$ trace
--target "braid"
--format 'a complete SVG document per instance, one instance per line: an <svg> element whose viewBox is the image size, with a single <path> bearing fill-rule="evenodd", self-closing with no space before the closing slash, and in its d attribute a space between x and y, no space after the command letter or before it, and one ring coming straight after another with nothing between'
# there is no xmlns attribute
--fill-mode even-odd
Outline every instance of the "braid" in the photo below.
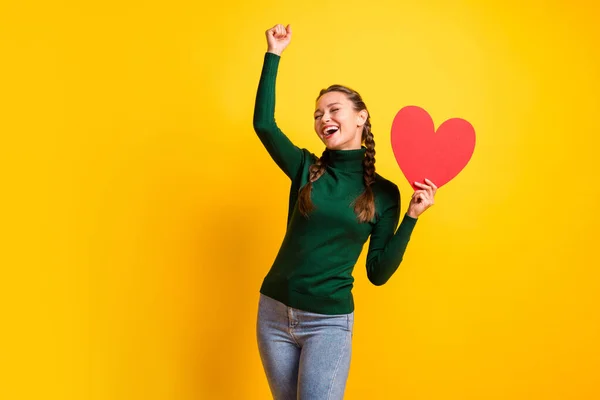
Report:
<svg viewBox="0 0 600 400"><path fill-rule="evenodd" d="M326 169L329 157L329 153L325 150L322 155L309 169L309 182L301 188L299 192L298 205L299 211L306 217L315 209L311 199L311 195L313 183L323 175Z"/></svg>
<svg viewBox="0 0 600 400"><path fill-rule="evenodd" d="M356 199L354 209L358 219L361 222L368 222L374 218L375 212L374 195L371 186L375 181L375 143L373 134L371 131L371 125L368 117L364 125L363 130L363 137L366 149L365 156L363 160L363 178L365 186L365 191Z"/></svg>
<svg viewBox="0 0 600 400"><path fill-rule="evenodd" d="M371 125L368 119L363 128L363 133L366 150L365 155L365 159L363 160L364 172L364 181L366 186L370 188L370 185L374 182L375 178L375 153L376 155L374 137L371 131Z"/></svg>

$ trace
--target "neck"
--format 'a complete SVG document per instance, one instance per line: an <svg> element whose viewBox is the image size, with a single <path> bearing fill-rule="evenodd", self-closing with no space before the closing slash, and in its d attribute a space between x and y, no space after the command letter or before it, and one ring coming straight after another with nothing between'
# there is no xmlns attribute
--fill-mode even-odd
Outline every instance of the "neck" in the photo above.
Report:
<svg viewBox="0 0 600 400"><path fill-rule="evenodd" d="M365 156L366 148L362 145L360 149L342 150L326 150L329 156L328 162L327 163L329 167L349 172L363 172L363 161Z"/></svg>

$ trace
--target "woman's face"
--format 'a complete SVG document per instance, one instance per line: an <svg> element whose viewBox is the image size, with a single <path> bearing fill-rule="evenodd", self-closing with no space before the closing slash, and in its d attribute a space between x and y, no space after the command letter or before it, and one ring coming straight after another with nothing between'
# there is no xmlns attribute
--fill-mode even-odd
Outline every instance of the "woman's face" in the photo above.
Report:
<svg viewBox="0 0 600 400"><path fill-rule="evenodd" d="M354 109L353 104L344 93L335 91L326 93L319 98L314 116L314 130L329 150L347 150L360 149L362 142L362 133L367 114L366 110L358 111Z"/></svg>

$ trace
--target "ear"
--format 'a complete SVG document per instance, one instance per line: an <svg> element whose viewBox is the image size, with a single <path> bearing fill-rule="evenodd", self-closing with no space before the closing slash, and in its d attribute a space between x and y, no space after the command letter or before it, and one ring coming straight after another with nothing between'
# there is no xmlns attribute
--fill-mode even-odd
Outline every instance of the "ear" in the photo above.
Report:
<svg viewBox="0 0 600 400"><path fill-rule="evenodd" d="M366 110L362 110L358 113L357 118L357 126L360 127L364 125L368 117L368 113Z"/></svg>

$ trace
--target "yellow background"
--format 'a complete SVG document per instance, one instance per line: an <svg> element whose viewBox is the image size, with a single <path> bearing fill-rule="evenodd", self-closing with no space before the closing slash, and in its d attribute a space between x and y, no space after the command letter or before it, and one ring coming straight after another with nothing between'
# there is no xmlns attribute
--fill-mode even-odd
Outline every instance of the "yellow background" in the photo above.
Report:
<svg viewBox="0 0 600 400"><path fill-rule="evenodd" d="M406 206L411 191L394 160L388 135L395 112L407 104L428 109L437 126L449 117L469 119L477 131L477 146L471 162L457 178L438 192L436 205L420 219L401 268L385 287L373 287L366 279L363 254L355 271L356 326L346 399L600 399L600 345L598 226L598 120L600 79L598 7L594 2L504 2L305 1L153 2L109 0L98 2L4 0L0 6L0 109L2 200L0 399L28 399L265 399L270 397L255 344L254 328L259 287L277 251L285 229L288 184L252 131L252 108L266 43L263 31L277 23L292 23L295 35L282 60L278 83L277 122L295 143L319 153L323 147L312 130L312 110L319 89L338 82L359 89L370 109L377 148L377 171L399 185Z"/></svg>

